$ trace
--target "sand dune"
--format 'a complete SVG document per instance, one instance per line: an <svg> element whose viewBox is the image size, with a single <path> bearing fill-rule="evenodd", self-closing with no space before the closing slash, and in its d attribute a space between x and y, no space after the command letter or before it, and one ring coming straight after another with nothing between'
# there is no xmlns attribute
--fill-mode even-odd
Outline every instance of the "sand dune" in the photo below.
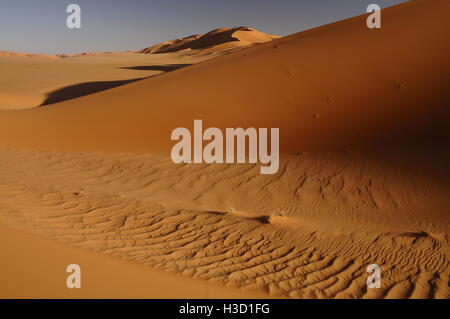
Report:
<svg viewBox="0 0 450 319"><path fill-rule="evenodd" d="M155 77L36 109L0 112L0 223L67 243L200 280L246 290L256 290L268 296L298 298L449 298L449 241L450 173L448 85L450 71L448 33L448 0L410 2L383 10L383 27L379 30L367 30L364 15L248 48ZM282 158L279 172L274 175L260 175L258 164L197 164L175 165L169 158L171 131L178 126L191 127L194 119L202 119L205 125L217 127L280 127ZM367 265L378 263L382 270L382 289L366 289Z"/></svg>
<svg viewBox="0 0 450 319"><path fill-rule="evenodd" d="M248 46L252 44L268 42L280 37L261 32L249 27L236 27L234 28L222 28L211 31L205 34L192 35L184 38L171 40L148 47L136 52L149 54L175 52L185 50L193 50L192 54L205 53L204 49L209 49L205 52L212 53L218 53Z"/></svg>

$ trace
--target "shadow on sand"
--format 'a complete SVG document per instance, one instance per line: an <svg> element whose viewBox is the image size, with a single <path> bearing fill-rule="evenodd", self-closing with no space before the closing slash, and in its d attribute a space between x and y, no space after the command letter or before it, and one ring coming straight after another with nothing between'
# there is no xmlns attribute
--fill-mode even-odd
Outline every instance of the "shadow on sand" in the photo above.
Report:
<svg viewBox="0 0 450 319"><path fill-rule="evenodd" d="M49 92L46 99L42 103L40 107L76 98L95 93L131 83L158 75L151 75L151 76L127 80L111 81L105 81L89 82L72 85ZM191 65L189 64L171 64L169 65L159 65L143 66L121 67L123 69L149 71L161 71L165 73L184 67Z"/></svg>
<svg viewBox="0 0 450 319"><path fill-rule="evenodd" d="M40 106L45 106L56 103L80 97L102 91L107 90L119 86L127 84L140 80L145 78L139 78L135 79L118 81L107 81L89 82L77 84L58 89L47 94L47 97Z"/></svg>
<svg viewBox="0 0 450 319"><path fill-rule="evenodd" d="M159 65L141 66L121 67L121 69L135 70L152 71L159 71L168 72L185 67L190 65L192 64L171 64L167 65Z"/></svg>

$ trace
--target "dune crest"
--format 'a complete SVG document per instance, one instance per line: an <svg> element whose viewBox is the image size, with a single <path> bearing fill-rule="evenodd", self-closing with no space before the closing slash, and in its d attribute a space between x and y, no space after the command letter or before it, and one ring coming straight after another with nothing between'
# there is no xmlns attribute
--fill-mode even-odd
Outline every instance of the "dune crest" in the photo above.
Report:
<svg viewBox="0 0 450 319"><path fill-rule="evenodd" d="M174 52L184 50L192 50L201 54L200 50L209 49L213 52L220 52L243 47L258 43L264 43L279 38L279 36L272 35L261 32L249 27L235 27L233 28L221 28L213 30L205 34L198 34L179 39L172 40L157 44L147 48L137 51L139 53L152 54Z"/></svg>
<svg viewBox="0 0 450 319"><path fill-rule="evenodd" d="M251 47L165 74L41 108L0 113L0 223L51 238L61 242L116 256L166 271L245 290L256 290L270 296L299 298L449 298L449 265L450 149L450 118L448 82L450 72L449 43L450 20L446 17L450 7L449 0L416 0L383 10L383 27L379 30L368 29L363 15ZM261 175L256 164L174 164L169 157L173 144L169 136L176 127L190 128L198 118L208 127L275 127L280 129L281 159L277 174ZM382 289L367 289L367 265L378 264L382 270ZM191 37L178 46L202 45L201 37ZM207 37L221 36L230 31L216 30ZM201 53L216 47L202 47ZM160 54L140 55L158 58Z"/></svg>

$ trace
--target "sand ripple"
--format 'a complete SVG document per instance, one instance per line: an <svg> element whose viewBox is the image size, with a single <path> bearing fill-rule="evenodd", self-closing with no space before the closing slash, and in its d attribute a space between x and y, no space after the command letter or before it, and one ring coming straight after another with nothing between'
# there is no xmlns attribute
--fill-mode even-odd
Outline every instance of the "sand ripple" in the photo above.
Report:
<svg viewBox="0 0 450 319"><path fill-rule="evenodd" d="M154 156L125 154L109 155L83 153L37 152L3 149L0 153L0 222L70 244L119 257L160 269L243 289L257 289L273 296L299 298L449 298L448 217L444 211L422 215L420 201L426 196L429 200L433 194L448 206L435 190L418 192L419 184L427 182L419 179L396 186L403 178L359 164L342 154L333 159L309 157L292 158L284 162L279 174L272 176L259 176L259 167L251 165L206 165L174 166L169 159ZM378 263L382 269L382 289L368 289L365 284L367 265Z"/></svg>

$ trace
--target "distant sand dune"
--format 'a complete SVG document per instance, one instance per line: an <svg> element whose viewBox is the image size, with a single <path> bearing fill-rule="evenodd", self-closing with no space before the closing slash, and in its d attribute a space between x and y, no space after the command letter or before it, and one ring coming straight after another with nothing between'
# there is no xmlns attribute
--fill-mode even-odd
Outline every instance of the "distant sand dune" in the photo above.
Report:
<svg viewBox="0 0 450 319"><path fill-rule="evenodd" d="M33 54L20 52L0 51L0 57L24 57L43 58L51 58L55 59L65 57L65 55L55 55L37 54Z"/></svg>

